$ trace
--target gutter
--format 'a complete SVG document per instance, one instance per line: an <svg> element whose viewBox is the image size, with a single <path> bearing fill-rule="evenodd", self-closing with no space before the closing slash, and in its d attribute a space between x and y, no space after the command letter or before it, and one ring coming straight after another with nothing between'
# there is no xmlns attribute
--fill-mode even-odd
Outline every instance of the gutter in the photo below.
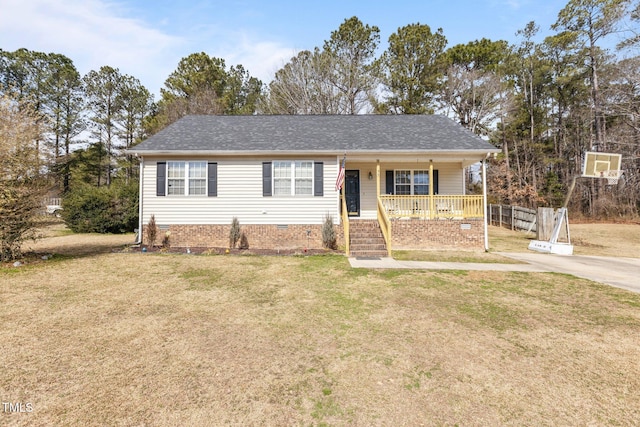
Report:
<svg viewBox="0 0 640 427"><path fill-rule="evenodd" d="M328 150L217 150L137 150L126 150L130 154L152 156L214 156L218 157L225 156L272 156L280 154L283 155L321 155L333 157L342 155L344 151ZM476 149L440 150L437 149L433 150L349 150L351 157L369 156L379 158L382 153L394 157L405 156L454 156L458 159L466 157L486 156L488 151L486 149ZM489 150L489 153L497 153L501 151L496 149L494 150Z"/></svg>

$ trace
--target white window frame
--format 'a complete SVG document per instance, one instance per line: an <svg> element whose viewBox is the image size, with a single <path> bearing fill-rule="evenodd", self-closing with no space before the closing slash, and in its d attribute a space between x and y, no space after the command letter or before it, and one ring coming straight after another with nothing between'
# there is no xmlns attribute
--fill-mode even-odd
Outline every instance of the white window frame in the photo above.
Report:
<svg viewBox="0 0 640 427"><path fill-rule="evenodd" d="M176 196L180 197L184 196L193 197L206 197L208 193L208 161L167 161L166 184L167 191L166 192L167 196ZM203 192L199 194L190 194L191 181L203 181L204 185ZM173 193L169 184L169 180L183 181L183 192L179 193ZM181 164L184 172L183 176L172 177L171 174L172 166L176 164ZM195 177L191 176L196 170L196 164L198 164L204 168L204 177L199 176Z"/></svg>
<svg viewBox="0 0 640 427"><path fill-rule="evenodd" d="M272 193L274 197L314 197L314 169L315 165L313 160L274 160L272 163ZM289 179L290 182L289 191L285 193L279 193L275 182L280 179ZM282 164L288 164L290 173L289 177L284 177L276 176L276 168ZM309 164L309 176L296 176L297 167L303 164ZM308 193L298 193L296 184L301 182L303 180L310 182Z"/></svg>
<svg viewBox="0 0 640 427"><path fill-rule="evenodd" d="M410 194L401 194L404 195L428 195L431 184L429 174L429 170L421 169L398 169L394 171L394 194L399 195L398 188L400 186L409 186L410 190ZM428 182L427 184L420 183L416 184L415 179L415 173L426 173ZM404 173L409 171L409 183L398 183L398 173ZM427 186L427 194L415 194L415 186Z"/></svg>

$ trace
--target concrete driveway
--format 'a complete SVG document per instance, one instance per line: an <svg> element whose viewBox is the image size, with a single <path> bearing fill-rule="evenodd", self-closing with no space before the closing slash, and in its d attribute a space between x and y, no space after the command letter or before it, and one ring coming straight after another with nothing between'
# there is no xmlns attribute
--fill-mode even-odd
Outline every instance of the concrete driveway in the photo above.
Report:
<svg viewBox="0 0 640 427"><path fill-rule="evenodd" d="M570 256L531 252L525 253L499 253L500 255L520 261L525 264L472 263L400 261L389 258L366 259L360 258L349 258L351 266L357 268L412 269L423 269L436 270L440 269L455 270L515 271L528 272L554 272L568 274L617 287L640 293L640 258L622 258L591 256Z"/></svg>
<svg viewBox="0 0 640 427"><path fill-rule="evenodd" d="M617 287L640 293L640 258L625 258L575 255L567 256L532 252L530 253L500 253L500 255L524 262L532 266L546 269L549 271L568 274Z"/></svg>

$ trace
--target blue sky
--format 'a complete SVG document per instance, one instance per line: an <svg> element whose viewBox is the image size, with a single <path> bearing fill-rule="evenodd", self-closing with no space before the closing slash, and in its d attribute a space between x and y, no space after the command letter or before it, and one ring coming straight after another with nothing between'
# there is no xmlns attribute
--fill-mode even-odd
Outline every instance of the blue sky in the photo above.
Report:
<svg viewBox="0 0 640 427"><path fill-rule="evenodd" d="M434 30L441 27L451 46L485 37L494 40L502 39L517 43L516 31L533 19L541 27L540 39L552 32L548 29L568 0L405 0L379 1L375 0L273 1L243 0L239 1L171 0L0 0L0 49L11 51L22 47L37 51L61 53L71 58L82 75L105 64L119 68L121 72L138 78L156 97L166 78L176 67L180 59L192 53L203 51L212 56L224 58L228 66L241 63L253 75L268 83L278 69L299 51L321 46L345 19L356 16L366 24L379 26L381 32L381 49L386 49L388 36L402 26L418 22L429 25Z"/></svg>

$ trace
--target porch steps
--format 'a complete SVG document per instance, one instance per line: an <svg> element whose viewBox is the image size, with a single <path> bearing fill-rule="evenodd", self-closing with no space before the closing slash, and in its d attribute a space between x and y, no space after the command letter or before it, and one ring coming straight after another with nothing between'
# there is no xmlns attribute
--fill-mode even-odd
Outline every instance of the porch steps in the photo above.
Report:
<svg viewBox="0 0 640 427"><path fill-rule="evenodd" d="M377 220L350 220L349 224L350 244L350 255L354 257L386 257L388 254L383 236Z"/></svg>

